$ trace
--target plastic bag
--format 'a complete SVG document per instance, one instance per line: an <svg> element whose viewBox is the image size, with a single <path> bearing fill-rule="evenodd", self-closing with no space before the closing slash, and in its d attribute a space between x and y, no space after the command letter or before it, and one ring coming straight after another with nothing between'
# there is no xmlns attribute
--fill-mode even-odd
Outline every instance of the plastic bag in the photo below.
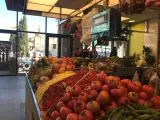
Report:
<svg viewBox="0 0 160 120"><path fill-rule="evenodd" d="M136 71L132 79L133 83L135 81L139 81L139 75L137 71Z"/></svg>
<svg viewBox="0 0 160 120"><path fill-rule="evenodd" d="M149 85L153 87L157 95L160 95L160 79L157 74L157 72L155 72L153 76L152 76L150 80Z"/></svg>

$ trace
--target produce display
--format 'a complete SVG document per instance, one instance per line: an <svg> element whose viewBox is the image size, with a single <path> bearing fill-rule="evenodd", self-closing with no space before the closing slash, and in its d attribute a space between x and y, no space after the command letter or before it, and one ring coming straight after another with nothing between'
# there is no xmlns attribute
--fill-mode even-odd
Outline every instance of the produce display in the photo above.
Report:
<svg viewBox="0 0 160 120"><path fill-rule="evenodd" d="M160 7L160 1L158 0L146 0L146 4L145 2L146 7L154 7L152 6Z"/></svg>
<svg viewBox="0 0 160 120"><path fill-rule="evenodd" d="M63 78L65 76L61 73L68 73L65 71L72 71L74 68L75 67L72 61L72 58L55 58L51 56L48 57L48 58L44 56L45 57L43 57L36 62L36 63L32 65L29 71L28 75L32 86L35 91L37 90L38 86L53 79L57 74L62 74Z"/></svg>
<svg viewBox="0 0 160 120"><path fill-rule="evenodd" d="M75 85L71 86L64 92L62 97L56 102L55 102L47 112L43 111L44 119L47 120L96 120L94 119L103 120L116 120L126 120L122 118L130 119L141 120L145 120L152 117L156 120L158 120L159 119L155 119L160 115L159 109L160 111L160 96L157 95L152 87L148 85L143 85L138 81L136 81L132 82L131 80L127 79L122 79L122 81L119 77L113 76L107 76L102 72L93 77L92 73L92 77L95 79L90 80L89 77L86 77L87 84L82 83L81 85L73 84Z"/></svg>
<svg viewBox="0 0 160 120"><path fill-rule="evenodd" d="M156 89L148 85L144 85L135 79L132 81L128 79L122 79L116 76L107 76L105 71L113 71L113 67L127 67L146 66L150 66L154 64L154 59L149 48L144 46L144 51L142 55L135 54L132 56L121 58L116 57L100 58L93 62L91 59L78 57L76 58L65 58L43 57L34 64L31 68L29 72L29 78L35 93L36 98L41 112L44 120L133 120L147 120L151 118L157 120L160 116L160 96L157 95Z"/></svg>
<svg viewBox="0 0 160 120"><path fill-rule="evenodd" d="M82 65L84 66L88 66L90 62L91 62L93 61L89 58L88 58L77 57L73 58L73 64L76 65L74 66L78 68L79 67Z"/></svg>
<svg viewBox="0 0 160 120"><path fill-rule="evenodd" d="M67 89L68 90L69 90L71 86L76 84L81 78L88 73L88 70L84 69L86 68L81 68L76 74L59 81L59 82L53 84L49 84L48 86L48 83L43 86L44 89L45 87L45 91L40 87L36 93L37 98L42 110L45 111L47 111L56 101L60 99ZM79 85L84 86L85 86L89 83L88 82L90 83L90 80L92 80L94 76L94 72L89 72L89 77L87 77L82 81L84 82L80 82ZM68 87L69 85L70 87ZM57 92L54 92L55 91Z"/></svg>
<svg viewBox="0 0 160 120"><path fill-rule="evenodd" d="M147 105L136 103L132 103L134 104L127 105L123 108L119 107L113 110L111 110L107 112L106 113L100 120L108 120L106 119L115 120L133 120L131 119L136 120L159 120L160 116L160 112L157 111L146 106Z"/></svg>
<svg viewBox="0 0 160 120"><path fill-rule="evenodd" d="M130 15L135 14L141 14L145 9L145 0L120 0L121 13L122 12L126 14L132 14ZM152 0L147 0L150 1L154 1Z"/></svg>

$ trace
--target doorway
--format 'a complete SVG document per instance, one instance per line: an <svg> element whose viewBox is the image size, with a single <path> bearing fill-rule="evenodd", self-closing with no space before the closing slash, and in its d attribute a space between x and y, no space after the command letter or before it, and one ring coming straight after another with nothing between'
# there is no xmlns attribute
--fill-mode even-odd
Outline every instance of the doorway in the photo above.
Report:
<svg viewBox="0 0 160 120"><path fill-rule="evenodd" d="M72 37L71 35L59 34L47 34L46 36L45 51L45 55L48 56L59 57L57 58L64 57L72 57L73 43Z"/></svg>
<svg viewBox="0 0 160 120"><path fill-rule="evenodd" d="M16 53L17 49L17 36L16 32L11 32L7 33L0 33L1 38L0 39L0 76L16 75L17 75L17 51Z"/></svg>

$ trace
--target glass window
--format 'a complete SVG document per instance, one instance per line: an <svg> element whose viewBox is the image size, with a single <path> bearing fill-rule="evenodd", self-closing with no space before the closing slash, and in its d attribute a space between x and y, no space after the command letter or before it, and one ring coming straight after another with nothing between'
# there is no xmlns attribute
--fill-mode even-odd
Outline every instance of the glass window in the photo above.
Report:
<svg viewBox="0 0 160 120"><path fill-rule="evenodd" d="M27 31L38 32L45 32L45 17L37 16L27 15L23 16L25 15L20 12L18 13L19 17L18 15L19 25L19 29L23 31ZM23 25L23 21L25 25L26 23L26 29L21 29L21 22Z"/></svg>
<svg viewBox="0 0 160 120"><path fill-rule="evenodd" d="M49 56L59 57L58 56L58 38L54 37L49 37Z"/></svg>
<svg viewBox="0 0 160 120"><path fill-rule="evenodd" d="M16 56L15 58L16 54L16 35L14 34L8 34L0 33L1 38L0 43L0 75L16 75Z"/></svg>
<svg viewBox="0 0 160 120"><path fill-rule="evenodd" d="M29 68L31 65L33 63L39 59L41 57L45 56L45 35L43 34L37 34L36 32L36 34L24 32L19 32L18 34L19 40L18 53L19 51L18 56L18 63L19 69L18 67L18 72L21 73L25 72L26 69L30 69ZM26 67L26 63L29 66L29 67ZM24 37L25 35L25 39Z"/></svg>
<svg viewBox="0 0 160 120"><path fill-rule="evenodd" d="M60 19L52 18L47 18L47 33L56 33L54 34L58 33L58 20Z"/></svg>
<svg viewBox="0 0 160 120"><path fill-rule="evenodd" d="M16 12L14 11L8 11L6 5L5 0L0 0L0 29L17 30L16 29Z"/></svg>

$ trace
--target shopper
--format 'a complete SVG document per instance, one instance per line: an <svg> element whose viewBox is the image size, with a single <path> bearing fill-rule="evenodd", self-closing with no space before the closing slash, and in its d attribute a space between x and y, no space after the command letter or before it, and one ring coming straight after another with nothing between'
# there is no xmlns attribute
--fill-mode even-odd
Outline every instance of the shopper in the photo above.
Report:
<svg viewBox="0 0 160 120"><path fill-rule="evenodd" d="M90 58L94 59L93 58L93 57L96 58L98 54L95 48L93 48L91 52L90 50Z"/></svg>
<svg viewBox="0 0 160 120"><path fill-rule="evenodd" d="M113 47L113 49L110 54L110 57L115 56L117 56L117 48L115 47Z"/></svg>
<svg viewBox="0 0 160 120"><path fill-rule="evenodd" d="M81 57L81 53L78 47L74 52L74 57Z"/></svg>
<svg viewBox="0 0 160 120"><path fill-rule="evenodd" d="M82 50L82 57L84 58L89 57L89 52L88 48L87 50L88 46L84 46L86 47Z"/></svg>

